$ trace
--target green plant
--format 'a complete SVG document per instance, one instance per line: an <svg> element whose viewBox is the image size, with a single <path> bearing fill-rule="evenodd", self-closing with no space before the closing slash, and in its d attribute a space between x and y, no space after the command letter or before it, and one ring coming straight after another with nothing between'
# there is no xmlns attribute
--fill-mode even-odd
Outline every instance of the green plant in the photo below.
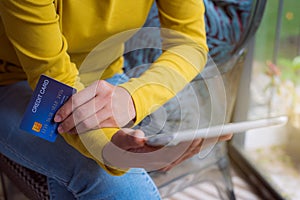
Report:
<svg viewBox="0 0 300 200"><path fill-rule="evenodd" d="M272 103L273 99L276 95L286 99L285 100L286 114L289 115L292 122L296 127L300 127L300 77L300 55L291 60L287 59L281 59L278 61L279 65L276 65L270 61L266 61L267 68L265 72L270 78L270 82L264 90L271 90L270 95L269 108L269 113L271 113L271 110L274 109Z"/></svg>
<svg viewBox="0 0 300 200"><path fill-rule="evenodd" d="M293 59L294 60L287 59L283 59L285 58L279 59L279 61L278 62L281 69L282 74L281 75L281 79L287 81L285 80L289 80L292 81L295 86L299 85L300 83L300 78L299 80L300 72L300 56L298 56Z"/></svg>

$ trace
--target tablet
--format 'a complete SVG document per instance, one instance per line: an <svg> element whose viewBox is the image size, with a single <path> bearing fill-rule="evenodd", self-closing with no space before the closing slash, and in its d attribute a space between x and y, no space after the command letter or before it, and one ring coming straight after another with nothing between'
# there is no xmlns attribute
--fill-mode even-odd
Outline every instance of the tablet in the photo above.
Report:
<svg viewBox="0 0 300 200"><path fill-rule="evenodd" d="M151 146L171 146L176 145L181 142L190 141L199 138L207 138L218 137L230 133L234 134L238 133L242 133L246 131L251 129L260 128L277 125L284 125L289 119L285 116L263 119L256 120L231 123L204 128L195 130L189 130L177 132L169 134L161 134L150 136L146 139L146 143Z"/></svg>

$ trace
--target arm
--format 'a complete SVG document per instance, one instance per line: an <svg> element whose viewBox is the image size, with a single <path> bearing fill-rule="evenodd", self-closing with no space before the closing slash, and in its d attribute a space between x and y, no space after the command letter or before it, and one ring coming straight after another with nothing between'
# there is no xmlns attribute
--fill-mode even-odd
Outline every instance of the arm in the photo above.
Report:
<svg viewBox="0 0 300 200"><path fill-rule="evenodd" d="M50 0L35 1L33 0L26 1L18 0L6 0L1 2L1 15L7 36L13 45L21 65L27 75L30 86L34 88L41 74L46 74L54 78L71 86L74 86L78 77L78 71L75 65L71 63L69 55L67 53L67 42L65 38L61 33L59 20L54 3ZM78 82L78 89L83 89Z"/></svg>
<svg viewBox="0 0 300 200"><path fill-rule="evenodd" d="M128 90L132 97L135 104L136 112L136 124L140 122L144 117L154 111L154 106L158 104L161 105L173 97L201 71L206 62L206 57L208 49L206 43L206 38L204 16L204 6L202 1L196 0L190 0L184 1L176 0L172 1L162 0L157 1L159 10L159 14L162 28L163 48L164 52L152 66L140 77L129 81L121 86Z"/></svg>
<svg viewBox="0 0 300 200"><path fill-rule="evenodd" d="M178 0L170 2L171 1L161 0L159 3L161 23L164 30L162 32L164 53L159 58L142 76L121 85L121 87L129 91L135 104L136 114L136 124L140 122L146 115L152 112L154 107L162 104L171 98L196 76L201 70L205 64L207 51L204 23L204 7L202 2L190 0L182 2ZM110 108L108 112L104 107L92 107L94 111L91 115L93 119L86 118L86 114L90 106L85 102L90 102L94 105L117 105L128 102L122 98L117 98L113 103L105 103L102 97L105 93L100 81L95 83L94 88L90 87L96 94L90 97L83 92L73 96L79 102L78 107L74 107L70 101L63 106L57 114L59 116L63 130L68 131L76 128L83 137L86 130L90 130L98 126L103 127L107 126L112 128L112 124L105 124L101 117L112 111L113 119L117 116L123 116L127 109L126 109L118 115L113 114L120 110L119 108L114 111ZM140 159L134 154L130 157L126 157L128 151L149 152L156 150L147 146L143 140L134 145L127 145L127 143L134 144L134 142L126 141L129 137L125 134L118 133L113 136L112 141L119 149L110 144L105 146L103 155L109 162L115 166L128 167L147 166L160 161L165 157L158 157L145 161L141 166ZM197 152L201 147L201 142L204 141L200 139L193 142L192 149L195 147L197 150L185 150L190 144L185 144L183 149L179 153L183 153L182 157L177 160L174 164L178 163ZM108 91L109 96L113 96L119 92L113 88ZM77 119L80 123L74 125L74 119ZM115 123L113 127L119 127L119 123ZM90 125L91 121L98 122ZM120 148L126 151L122 152ZM133 104L128 100L129 104Z"/></svg>
<svg viewBox="0 0 300 200"><path fill-rule="evenodd" d="M4 24L7 36L13 45L19 60L23 68L27 75L30 86L34 88L41 74L45 74L71 86L75 87L78 91L84 88L80 82L78 76L78 71L75 65L70 60L67 50L67 41L61 32L59 20L53 0L0 0L0 9L2 20ZM61 134L65 140L71 145L84 155L95 160L96 162L110 173L115 174L121 174L124 172L103 165L101 149L111 139L112 135L119 130L116 128L107 128L90 131L79 138L78 135ZM92 147L88 146L93 143ZM94 148L98 151L93 151Z"/></svg>
<svg viewBox="0 0 300 200"><path fill-rule="evenodd" d="M171 2L166 0L159 0L158 5L162 28L161 34L163 41L163 53L158 59L140 78L133 78L128 82L121 85L119 87L126 90L133 99L128 98L129 105L133 100L135 112L129 112L131 106L123 106L122 112L118 112L119 108L115 110L109 108L111 104L103 101L102 95L104 95L103 88L99 86L94 95L90 99L86 99L84 93L75 95L79 102L77 107L72 106L71 102L67 103L58 111L57 115L59 115L57 122L61 122L61 130L74 132L74 128L80 128L79 134L98 127L121 127L127 124L117 122L128 122L135 117L135 124L137 124L146 116L173 97L201 71L206 62L207 51L204 15L204 6L202 1L198 0L188 0L183 2L179 0L175 0ZM94 115L94 119L95 123L91 123L85 112L89 106L88 104L84 105L89 100L92 102L98 102L96 107L90 116ZM114 113L129 113L125 120L118 120L117 118L123 116L123 114L114 115ZM109 123L104 122L107 118L110 118ZM103 120L101 116L110 116ZM116 102L123 101L120 97ZM117 92L111 92L108 94L117 94ZM79 119L74 124L74 118ZM99 107L100 103L103 107Z"/></svg>

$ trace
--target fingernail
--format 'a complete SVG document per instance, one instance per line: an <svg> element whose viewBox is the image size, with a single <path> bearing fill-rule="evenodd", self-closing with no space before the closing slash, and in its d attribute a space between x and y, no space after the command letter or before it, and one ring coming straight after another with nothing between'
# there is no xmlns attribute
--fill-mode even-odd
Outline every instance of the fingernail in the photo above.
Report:
<svg viewBox="0 0 300 200"><path fill-rule="evenodd" d="M76 134L76 131L72 130L67 133L71 134Z"/></svg>
<svg viewBox="0 0 300 200"><path fill-rule="evenodd" d="M144 138L145 136L145 134L140 130L136 130L134 133L134 137L140 138Z"/></svg>
<svg viewBox="0 0 300 200"><path fill-rule="evenodd" d="M60 125L57 130L58 130L59 133L63 133L64 131L62 127Z"/></svg>
<svg viewBox="0 0 300 200"><path fill-rule="evenodd" d="M61 118L62 119L60 115L55 115L54 120L56 122L61 122Z"/></svg>

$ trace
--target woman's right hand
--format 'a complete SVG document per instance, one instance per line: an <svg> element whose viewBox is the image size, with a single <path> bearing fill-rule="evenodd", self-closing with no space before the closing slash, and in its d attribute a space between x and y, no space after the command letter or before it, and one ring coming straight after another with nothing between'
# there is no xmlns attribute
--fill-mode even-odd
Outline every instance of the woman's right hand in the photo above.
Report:
<svg viewBox="0 0 300 200"><path fill-rule="evenodd" d="M95 82L90 86L75 94L58 110L53 121L60 123L58 129L59 133L70 133L77 134L84 133L91 130L108 127L123 127L136 117L134 104L130 94L124 88L112 85L104 80L100 80Z"/></svg>

